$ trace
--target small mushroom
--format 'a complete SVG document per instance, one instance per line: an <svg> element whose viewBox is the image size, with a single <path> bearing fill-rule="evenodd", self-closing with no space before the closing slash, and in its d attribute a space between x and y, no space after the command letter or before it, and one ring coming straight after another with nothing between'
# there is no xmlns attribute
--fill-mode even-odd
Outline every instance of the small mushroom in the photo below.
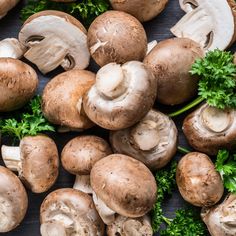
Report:
<svg viewBox="0 0 236 236"><path fill-rule="evenodd" d="M133 125L143 118L153 105L156 97L156 80L152 74L143 63L136 61L132 61L121 65L111 63L101 68L98 72L96 78L96 82L84 97L83 106L88 117L96 124L106 129L117 130L129 127Z"/></svg>
<svg viewBox="0 0 236 236"><path fill-rule="evenodd" d="M35 95L38 84L38 78L36 72L28 65L16 59L10 58L0 58L0 112L7 112L11 111L16 110L22 107Z"/></svg>
<svg viewBox="0 0 236 236"><path fill-rule="evenodd" d="M86 193L92 194L92 190L90 184L90 172L93 166L98 160L111 154L112 152L107 142L103 139L99 137L95 136L88 135L86 136L80 136L73 139L67 143L62 152L61 159L63 167L70 173L76 175L76 180L73 188L82 191Z"/></svg>
<svg viewBox="0 0 236 236"><path fill-rule="evenodd" d="M41 193L47 191L55 182L58 176L59 162L58 152L56 145L52 139L46 136L42 135L35 136L31 136L25 137L20 141L19 147L12 147L3 145L1 149L2 155L3 160L7 168L13 171L18 171L19 177L24 183L32 192L37 193Z"/></svg>
<svg viewBox="0 0 236 236"><path fill-rule="evenodd" d="M16 175L6 168L2 166L0 166L0 233L5 233L10 231L17 227L22 221L24 219L28 206L28 199L27 194L24 187L21 182L17 177Z"/></svg>
<svg viewBox="0 0 236 236"><path fill-rule="evenodd" d="M9 11L14 7L16 6L16 4L21 0L1 0L0 3L0 19L4 17L8 12Z"/></svg>
<svg viewBox="0 0 236 236"><path fill-rule="evenodd" d="M206 207L215 205L221 198L224 192L224 188L222 180L220 174L216 171L213 163L209 157L205 154L196 152L193 152L186 155L182 158L178 164L176 174L176 181L180 192L182 196L185 200L193 205L201 207Z"/></svg>
<svg viewBox="0 0 236 236"><path fill-rule="evenodd" d="M42 236L67 236L71 235L78 236L104 236L104 225L102 221L97 212L91 197L89 195L78 190L66 188L64 189L59 189L49 194L43 202L40 209L40 219L41 225L40 230Z"/></svg>
<svg viewBox="0 0 236 236"><path fill-rule="evenodd" d="M87 45L87 34L86 30L80 22L72 16L60 11L42 11L31 16L24 24L19 34L19 41L28 49L23 56L36 65L42 73L47 73L55 69L59 66L61 66L66 70L70 70L74 68L85 69L89 64L90 57Z"/></svg>
<svg viewBox="0 0 236 236"><path fill-rule="evenodd" d="M198 151L205 153L209 155L216 155L219 149L227 149L231 150L236 148L236 110L232 109L226 110L221 110L210 106L206 104L204 104L197 109L186 117L183 123L183 131L189 143L192 147Z"/></svg>
<svg viewBox="0 0 236 236"><path fill-rule="evenodd" d="M96 162L91 171L90 178L92 188L94 192L93 198L98 212L105 223L109 225L115 220L114 218L115 212L123 216L128 217L135 218L143 216L152 209L156 199L157 189L155 178L147 167L142 163L128 156L117 154L112 154Z"/></svg>
<svg viewBox="0 0 236 236"><path fill-rule="evenodd" d="M134 17L126 13L117 11L108 11L97 17L91 25L88 31L88 44L91 55L96 62L101 67L112 62L122 64L133 60L142 61L146 55L147 49L147 37L144 29L141 23Z"/></svg>
<svg viewBox="0 0 236 236"><path fill-rule="evenodd" d="M236 31L235 27L236 19L236 4L234 0L210 0L206 1L198 0L179 0L180 6L186 13L183 17L171 30L171 31L175 36L180 38L184 37L189 38L200 44L205 50L210 50L219 49L223 50L233 43L236 38Z"/></svg>
<svg viewBox="0 0 236 236"><path fill-rule="evenodd" d="M111 5L114 10L123 11L128 13L132 15L142 22L148 21L152 19L162 12L166 5L168 1L169 0L144 0L146 1L140 0L110 0Z"/></svg>
<svg viewBox="0 0 236 236"><path fill-rule="evenodd" d="M168 105L175 105L180 104L189 100L194 97L197 93L198 83L198 78L191 76L189 72L193 63L194 63L197 58L203 57L204 53L200 46L192 40L185 38L177 39L179 38L171 38L158 43L145 58L144 62L151 70L155 76L157 80L157 100L161 103Z"/></svg>
<svg viewBox="0 0 236 236"><path fill-rule="evenodd" d="M42 97L42 110L45 116L51 123L66 127L72 130L81 130L93 127L93 124L88 118L83 109L83 96L90 88L94 84L95 80L95 74L88 71L75 69L70 71L60 74L55 77L48 83L44 89Z"/></svg>
<svg viewBox="0 0 236 236"><path fill-rule="evenodd" d="M176 152L177 146L177 129L173 121L167 116L162 113L155 110L151 110L140 122L133 126L129 128L121 130L110 132L110 141L112 145L113 149L116 153L122 153L128 155L137 159L145 164L149 168L152 170L156 170L162 168L169 162Z"/></svg>

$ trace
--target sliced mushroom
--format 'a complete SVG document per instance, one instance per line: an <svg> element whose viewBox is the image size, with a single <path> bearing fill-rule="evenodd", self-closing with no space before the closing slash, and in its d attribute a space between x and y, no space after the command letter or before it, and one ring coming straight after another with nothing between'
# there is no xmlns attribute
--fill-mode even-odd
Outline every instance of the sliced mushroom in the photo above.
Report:
<svg viewBox="0 0 236 236"><path fill-rule="evenodd" d="M110 132L110 141L112 145L113 149L116 153L122 153L128 155L137 159L142 162L151 169L155 170L163 167L169 162L176 152L177 146L177 129L173 121L167 116L162 113L155 110L151 110L141 121L132 127L126 129Z"/></svg>
<svg viewBox="0 0 236 236"><path fill-rule="evenodd" d="M117 130L130 127L143 118L153 105L156 97L156 80L152 74L142 62L133 61L120 65L111 63L101 68L98 72L96 78L96 82L87 93L84 98L83 106L86 113L93 122L106 129Z"/></svg>
<svg viewBox="0 0 236 236"><path fill-rule="evenodd" d="M230 110L221 110L210 106L206 104L204 104L197 109L186 117L183 124L183 131L189 143L192 147L198 151L203 152L209 155L216 155L219 149L232 149L236 148L236 111L232 109Z"/></svg>
<svg viewBox="0 0 236 236"><path fill-rule="evenodd" d="M4 17L8 12L9 11L14 7L16 6L16 4L21 0L1 0L0 3L0 19Z"/></svg>
<svg viewBox="0 0 236 236"><path fill-rule="evenodd" d="M147 37L144 29L141 23L137 19L130 15L126 13L117 11L108 11L97 17L91 25L88 31L88 44L91 54L93 58L99 66L103 66L112 62L122 64L133 60L142 61L146 54L147 50Z"/></svg>
<svg viewBox="0 0 236 236"><path fill-rule="evenodd" d="M0 233L5 233L10 231L17 227L22 221L25 216L28 206L28 199L27 194L21 182L17 177L16 175L6 168L2 166L0 166Z"/></svg>
<svg viewBox="0 0 236 236"><path fill-rule="evenodd" d="M58 176L59 162L58 153L56 145L52 139L46 136L42 135L38 135L36 136L29 136L22 139L20 143L19 147L12 147L3 145L1 149L2 155L3 160L7 168L11 169L13 171L18 171L19 177L24 183L32 192L37 193L41 193L47 191L55 182Z"/></svg>
<svg viewBox="0 0 236 236"><path fill-rule="evenodd" d="M93 124L88 118L83 109L83 96L90 88L94 84L95 80L95 75L91 72L83 70L77 70L76 69L60 74L55 77L48 83L44 89L42 97L42 110L46 118L52 123L69 128L73 130L81 130L93 127Z"/></svg>
<svg viewBox="0 0 236 236"><path fill-rule="evenodd" d="M157 100L161 103L168 105L175 105L180 104L189 100L194 97L197 93L198 83L198 78L191 76L189 72L193 63L194 63L197 58L201 58L204 54L202 49L201 49L200 45L189 39L185 38L177 39L179 38L172 38L158 43L145 58L144 62L151 70L155 76L157 80Z"/></svg>
<svg viewBox="0 0 236 236"><path fill-rule="evenodd" d="M38 84L38 78L36 72L28 65L16 59L10 58L0 58L0 112L7 112L19 109L23 106L35 95Z"/></svg>
<svg viewBox="0 0 236 236"><path fill-rule="evenodd" d="M236 4L234 0L210 0L206 1L198 0L179 0L180 6L186 13L183 17L171 30L171 31L175 36L180 38L184 37L189 38L199 43L204 49L209 50L219 49L223 50L236 40L236 35L235 25L236 21Z"/></svg>
<svg viewBox="0 0 236 236"><path fill-rule="evenodd" d="M28 48L27 52L24 55L28 60L37 65L37 66L42 73L47 73L55 69L61 65L66 70L70 70L74 68L84 69L88 66L90 57L87 45L87 34L86 30L78 20L71 16L63 12L55 11L43 11L32 16L24 23L19 34L19 40L24 46Z"/></svg>
<svg viewBox="0 0 236 236"><path fill-rule="evenodd" d="M89 195L82 192L78 190L66 188L64 189L59 189L49 194L43 202L40 209L40 218L41 226L40 230L42 236L71 236L69 235L78 236L104 236L104 225L102 221L97 212L91 197Z"/></svg>
<svg viewBox="0 0 236 236"><path fill-rule="evenodd" d="M107 142L103 139L99 137L95 136L88 135L86 136L80 136L73 139L67 143L62 152L61 159L63 167L70 173L76 175L76 180L73 188L82 191L86 193L92 194L92 190L90 184L90 172L93 166L98 160L111 154L112 152Z"/></svg>

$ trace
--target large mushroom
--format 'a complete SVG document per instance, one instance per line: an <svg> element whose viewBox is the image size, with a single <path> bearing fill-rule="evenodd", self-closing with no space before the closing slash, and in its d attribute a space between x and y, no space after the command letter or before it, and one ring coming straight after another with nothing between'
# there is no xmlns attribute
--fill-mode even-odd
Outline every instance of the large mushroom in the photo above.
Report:
<svg viewBox="0 0 236 236"><path fill-rule="evenodd" d="M86 193L92 194L92 190L90 184L90 173L93 165L102 158L107 156L111 154L112 152L107 142L103 139L99 137L90 135L84 136L79 136L69 141L63 149L61 156L61 161L64 168L70 173L76 175L76 180L73 188L80 190Z"/></svg>
<svg viewBox="0 0 236 236"><path fill-rule="evenodd" d="M184 37L189 38L197 42L206 50L210 50L219 49L223 50L235 41L236 37L236 31L235 27L236 19L236 4L234 0L209 0L205 1L201 0L179 0L180 6L186 13L183 17L171 30L174 35L181 38Z"/></svg>
<svg viewBox="0 0 236 236"><path fill-rule="evenodd" d="M135 218L143 216L152 209L156 199L157 188L154 176L152 174L148 168L142 163L128 156L117 154L112 154L96 162L91 171L90 178L92 188L94 192L93 197L97 210L104 222L109 225L115 220L115 212L123 216L128 217Z"/></svg>
<svg viewBox="0 0 236 236"><path fill-rule="evenodd" d="M210 106L206 104L204 104L197 109L186 117L183 124L183 131L190 145L196 150L205 153L209 155L216 155L219 149L234 149L236 146L236 111L233 109L225 110L221 110Z"/></svg>
<svg viewBox="0 0 236 236"><path fill-rule="evenodd" d="M58 176L59 162L58 152L56 145L52 139L44 135L39 135L35 136L31 136L25 137L20 141L19 147L12 147L3 145L1 149L2 157L6 167L13 171L18 171L19 177L24 183L32 192L37 193L41 193L47 191L55 182Z"/></svg>
<svg viewBox="0 0 236 236"><path fill-rule="evenodd" d="M120 64L133 60L142 61L146 54L147 48L147 37L144 29L141 23L134 17L124 12L114 11L108 11L97 17L91 25L88 31L88 44L90 52L93 58L99 66L103 66L112 62Z"/></svg>
<svg viewBox="0 0 236 236"><path fill-rule="evenodd" d="M38 84L38 78L36 73L33 68L17 59L9 58L0 58L0 112L7 112L19 109L23 106L35 95Z"/></svg>
<svg viewBox="0 0 236 236"><path fill-rule="evenodd" d="M175 105L180 104L189 100L194 97L197 93L198 83L198 78L191 76L190 71L192 65L197 58L201 58L204 54L202 49L199 44L189 39L185 38L171 38L158 43L145 58L144 62L151 70L155 76L157 80L157 100L161 103L168 105Z"/></svg>
<svg viewBox="0 0 236 236"><path fill-rule="evenodd" d="M48 83L44 89L42 97L42 110L45 116L51 123L59 125L68 129L75 130L81 130L93 127L93 124L88 118L83 109L83 97L85 94L95 82L95 74L88 71L75 69L70 71L60 74L55 77Z"/></svg>
<svg viewBox="0 0 236 236"><path fill-rule="evenodd" d="M156 80L152 74L143 63L136 61L132 61L121 65L111 63L101 68L98 72L96 78L96 82L84 97L83 106L86 113L91 120L98 125L106 129L113 130L117 130L129 127L133 125L144 117L154 104L156 96Z"/></svg>
<svg viewBox="0 0 236 236"><path fill-rule="evenodd" d="M9 11L14 7L16 6L16 4L21 0L0 0L0 19L4 17L8 12Z"/></svg>
<svg viewBox="0 0 236 236"><path fill-rule="evenodd" d="M137 159L153 170L159 169L165 166L175 154L177 147L177 129L173 121L169 117L164 114L160 112L155 110L151 110L140 122L133 126L129 128L121 130L110 132L110 141L112 145L113 149L116 153L122 153L128 155Z"/></svg>
<svg viewBox="0 0 236 236"><path fill-rule="evenodd" d="M24 187L21 182L17 177L16 175L6 168L2 166L0 166L0 233L5 233L10 231L17 227L20 224L24 217L26 213L28 206L28 199L27 194Z"/></svg>
<svg viewBox="0 0 236 236"><path fill-rule="evenodd" d="M102 221L97 212L91 197L89 195L82 192L78 190L66 188L64 189L59 189L51 193L46 197L41 206L40 211L40 219L41 225L40 230L42 236L67 236L71 235L76 236L104 236L104 225Z"/></svg>
<svg viewBox="0 0 236 236"><path fill-rule="evenodd" d="M19 41L28 49L23 56L36 65L42 73L47 73L55 69L59 66L61 66L66 70L70 70L74 68L84 69L88 66L90 57L87 45L87 31L79 21L70 15L59 11L42 11L31 16L24 24L19 34Z"/></svg>

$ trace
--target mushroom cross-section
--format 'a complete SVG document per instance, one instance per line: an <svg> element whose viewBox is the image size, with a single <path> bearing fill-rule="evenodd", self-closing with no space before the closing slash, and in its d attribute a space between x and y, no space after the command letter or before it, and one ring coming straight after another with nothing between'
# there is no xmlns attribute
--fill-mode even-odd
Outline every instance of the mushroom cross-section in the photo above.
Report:
<svg viewBox="0 0 236 236"><path fill-rule="evenodd" d="M22 139L19 147L12 147L3 145L1 149L2 157L6 167L14 171L18 171L19 177L29 189L36 193L41 193L47 191L55 182L58 176L59 162L58 152L56 145L52 139L46 136L42 135L35 136L29 136Z"/></svg>
<svg viewBox="0 0 236 236"><path fill-rule="evenodd" d="M24 23L19 34L19 41L28 49L23 56L36 65L42 73L47 73L55 69L61 65L66 71L75 68L84 69L88 66L90 57L87 45L87 32L81 23L73 17L63 12L55 11L43 11L32 16Z"/></svg>
<svg viewBox="0 0 236 236"><path fill-rule="evenodd" d="M4 17L8 12L10 10L14 7L16 6L16 4L21 0L0 0L0 19Z"/></svg>

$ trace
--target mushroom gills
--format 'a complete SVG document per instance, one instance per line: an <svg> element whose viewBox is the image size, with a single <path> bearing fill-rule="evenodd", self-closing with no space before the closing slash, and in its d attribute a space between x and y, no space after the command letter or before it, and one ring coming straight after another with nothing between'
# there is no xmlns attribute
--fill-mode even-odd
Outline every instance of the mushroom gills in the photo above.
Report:
<svg viewBox="0 0 236 236"><path fill-rule="evenodd" d="M92 194L93 193L90 183L90 175L76 175L76 178L73 188L79 190L88 194Z"/></svg>

